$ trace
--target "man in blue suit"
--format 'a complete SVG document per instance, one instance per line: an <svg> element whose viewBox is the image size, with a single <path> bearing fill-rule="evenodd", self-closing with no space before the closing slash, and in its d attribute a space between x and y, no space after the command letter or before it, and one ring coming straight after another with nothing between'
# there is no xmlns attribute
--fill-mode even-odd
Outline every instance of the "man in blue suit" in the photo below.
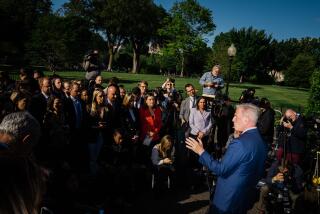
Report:
<svg viewBox="0 0 320 214"><path fill-rule="evenodd" d="M210 213L245 213L250 207L253 203L252 199L255 192L255 187L262 175L264 170L264 165L266 157L266 147L257 129L256 125L259 115L259 109L255 106L251 104L243 104L238 105L233 119L235 131L241 132L240 136L236 138L230 143L226 152L221 161L215 159L208 153L204 150L201 140L196 140L189 138L186 140L187 148L195 152L200 156L199 161L202 164L218 177L215 193L212 205L210 208Z"/></svg>

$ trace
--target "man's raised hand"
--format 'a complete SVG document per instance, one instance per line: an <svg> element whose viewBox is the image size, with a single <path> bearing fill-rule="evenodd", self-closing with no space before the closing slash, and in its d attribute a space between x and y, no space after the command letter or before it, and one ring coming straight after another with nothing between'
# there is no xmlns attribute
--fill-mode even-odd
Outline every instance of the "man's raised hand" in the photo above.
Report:
<svg viewBox="0 0 320 214"><path fill-rule="evenodd" d="M203 145L201 139L198 138L198 140L196 140L190 137L188 138L187 138L185 142L186 142L186 147L191 150L198 154L199 155L200 155L205 151L203 147Z"/></svg>

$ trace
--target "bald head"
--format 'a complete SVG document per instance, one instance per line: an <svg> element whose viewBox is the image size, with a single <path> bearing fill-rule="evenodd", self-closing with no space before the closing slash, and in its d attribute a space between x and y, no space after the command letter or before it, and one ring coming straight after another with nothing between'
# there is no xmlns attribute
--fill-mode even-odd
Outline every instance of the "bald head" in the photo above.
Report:
<svg viewBox="0 0 320 214"><path fill-rule="evenodd" d="M117 88L114 86L109 86L107 89L107 97L109 101L113 102L116 100L117 94L116 96Z"/></svg>
<svg viewBox="0 0 320 214"><path fill-rule="evenodd" d="M285 117L290 120L293 121L295 121L297 118L297 114L294 110L290 109L287 109L285 113Z"/></svg>

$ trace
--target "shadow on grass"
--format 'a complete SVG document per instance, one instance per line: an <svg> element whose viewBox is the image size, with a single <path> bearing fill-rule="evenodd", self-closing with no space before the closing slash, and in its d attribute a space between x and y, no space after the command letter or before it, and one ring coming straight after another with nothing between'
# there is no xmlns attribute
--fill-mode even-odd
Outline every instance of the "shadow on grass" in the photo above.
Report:
<svg viewBox="0 0 320 214"><path fill-rule="evenodd" d="M139 80L134 80L124 79L120 79L119 81L120 85L121 83L128 84L138 83L141 81Z"/></svg>
<svg viewBox="0 0 320 214"><path fill-rule="evenodd" d="M257 89L261 89L264 88L256 85L255 86L251 85L247 85L243 84L245 85L239 84L230 84L231 87L236 88L246 89L251 88Z"/></svg>
<svg viewBox="0 0 320 214"><path fill-rule="evenodd" d="M310 89L306 88L293 87L287 86L278 86L280 87L283 89L292 90L296 90L308 92ZM275 85L277 86L279 85Z"/></svg>

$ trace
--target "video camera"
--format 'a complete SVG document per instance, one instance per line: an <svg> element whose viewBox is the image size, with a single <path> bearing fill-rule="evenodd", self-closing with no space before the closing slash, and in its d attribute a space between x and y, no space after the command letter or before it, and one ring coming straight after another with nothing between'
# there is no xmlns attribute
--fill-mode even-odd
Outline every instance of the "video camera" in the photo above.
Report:
<svg viewBox="0 0 320 214"><path fill-rule="evenodd" d="M257 97L255 97L255 88L249 88L245 90L244 90L241 95L239 99L239 102L242 103L250 103L258 106L259 104L259 98Z"/></svg>
<svg viewBox="0 0 320 214"><path fill-rule="evenodd" d="M293 124L293 123L292 119L285 117L284 117L282 121L282 124L280 125L283 125L283 123L289 123Z"/></svg>
<svg viewBox="0 0 320 214"><path fill-rule="evenodd" d="M90 60L94 57L97 57L98 55L98 51L96 50L91 50L84 56L84 60Z"/></svg>

